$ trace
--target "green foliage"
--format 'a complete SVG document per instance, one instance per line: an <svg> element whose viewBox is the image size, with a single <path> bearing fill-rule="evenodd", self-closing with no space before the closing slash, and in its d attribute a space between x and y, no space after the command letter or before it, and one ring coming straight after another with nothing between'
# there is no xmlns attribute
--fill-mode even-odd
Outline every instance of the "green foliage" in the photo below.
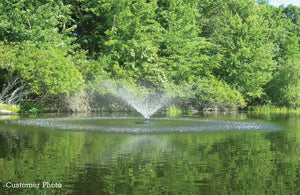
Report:
<svg viewBox="0 0 300 195"><path fill-rule="evenodd" d="M131 77L142 82L145 80L152 82L156 86L167 82L164 69L157 61L159 48L157 36L160 36L162 30L163 30L157 21L155 21L155 13L157 6L155 2L137 1L139 2L131 1L125 1L120 3L116 12L116 20L111 31L105 31L109 39L104 45L110 50L107 56L109 59L106 70L110 71L113 77L120 78L126 78Z"/></svg>
<svg viewBox="0 0 300 195"><path fill-rule="evenodd" d="M20 82L9 91L11 93L21 87L30 88L30 92L25 99L66 96L83 90L84 82L89 83L100 77L128 80L133 83L167 89L173 84L199 86L193 87L196 101L212 105L251 105L268 103L280 106L295 107L299 106L299 17L299 7L293 6L276 8L263 1L245 0L224 0L220 1L210 0L199 1L195 0L156 0L152 1L116 0L72 0L14 1L3 0L0 4L0 70L0 85L2 89L14 78L18 78Z"/></svg>
<svg viewBox="0 0 300 195"><path fill-rule="evenodd" d="M75 91L81 87L82 83L82 77L80 73L76 68L69 57L66 57L66 53L62 50L58 49L50 48L46 50L42 50L34 48L30 48L30 46L26 46L20 49L21 50L18 56L18 60L16 64L16 69L19 69L24 79L28 80L29 83L36 94L46 94L48 93L54 95L64 94L68 94Z"/></svg>
<svg viewBox="0 0 300 195"><path fill-rule="evenodd" d="M50 108L41 105L36 103L27 101L28 102L21 102L20 105L20 112L25 113L31 113L35 114L37 113L46 112L50 110Z"/></svg>
<svg viewBox="0 0 300 195"><path fill-rule="evenodd" d="M2 104L0 101L0 110L5 110L17 113L18 112L20 111L20 107L15 105Z"/></svg>
<svg viewBox="0 0 300 195"><path fill-rule="evenodd" d="M250 112L265 113L267 114L272 113L280 113L284 114L289 113L296 113L294 114L300 113L300 111L299 107L297 108L283 107L279 107L271 105L264 105L262 106L250 106L249 109Z"/></svg>
<svg viewBox="0 0 300 195"><path fill-rule="evenodd" d="M299 28L300 26L300 8L291 4L289 5L284 9L283 13L285 13L286 17L291 20L291 22L298 26Z"/></svg>
<svg viewBox="0 0 300 195"><path fill-rule="evenodd" d="M225 83L214 78L203 78L205 79L200 79L194 82L193 90L197 99L199 102L201 108L212 107L219 105L227 107L231 107L236 106L236 105L241 106L245 105L245 102L240 92L236 90L231 88L230 86Z"/></svg>
<svg viewBox="0 0 300 195"><path fill-rule="evenodd" d="M27 99L35 99L38 95L39 99L58 97L61 95L72 93L82 86L83 80L81 73L78 71L79 65L78 61L74 60L70 55L75 47L72 43L74 39L72 32L75 26L71 25L70 6L64 5L62 1L34 1L27 0L23 1L3 1L0 5L1 18L0 31L0 42L1 40L0 57L1 79L0 83L4 89L6 83L12 79L17 78L22 82L12 88L15 90L22 86L29 86L30 90L26 92L28 94ZM79 55L73 54L76 58Z"/></svg>
<svg viewBox="0 0 300 195"><path fill-rule="evenodd" d="M74 30L74 34L76 38L75 42L79 44L81 49L88 51L90 56L98 56L102 52L106 50L104 43L109 39L106 35L106 31L111 30L113 21L113 16L118 6L117 5L118 0L88 0L63 0L64 3L70 6L72 21L72 25L76 25L76 28Z"/></svg>
<svg viewBox="0 0 300 195"><path fill-rule="evenodd" d="M268 21L259 15L259 8L249 1L242 1L237 4L233 5L233 1L229 1L223 4L225 8L221 15L222 19L219 23L216 30L213 34L213 40L217 43L219 52L222 54L223 58L220 66L215 70L215 74L230 85L240 91L244 96L247 102L251 102L256 98L260 98L263 94L263 87L272 77L272 71L274 70L276 63L273 59L275 50L274 45L269 39L269 32Z"/></svg>
<svg viewBox="0 0 300 195"><path fill-rule="evenodd" d="M300 100L300 65L299 67L300 62L300 58L296 58L298 59L293 59L286 61L284 65L281 67L279 69L274 75L272 79L269 83L266 89L267 94L270 99L272 103L278 106L283 106L296 108L299 104Z"/></svg>
<svg viewBox="0 0 300 195"><path fill-rule="evenodd" d="M182 112L180 107L179 109L179 107L175 105L172 105L168 107L167 110L167 116L172 118L179 117Z"/></svg>
<svg viewBox="0 0 300 195"><path fill-rule="evenodd" d="M67 53L61 49L57 48L39 48L32 44L22 44L20 45L8 45L4 46L9 50L3 50L4 54L5 55L9 56L4 59L2 58L0 66L3 68L8 70L11 75L15 74L19 77L27 82L30 86L33 93L41 96L50 95L56 96L62 94L68 94L75 91L81 87L83 80L81 74L75 66L70 57L67 57Z"/></svg>
<svg viewBox="0 0 300 195"><path fill-rule="evenodd" d="M63 4L62 0L54 1L33 1L29 0L19 1L15 0L11 1L5 0L0 4L0 13L4 13L0 17L1 21L0 28L0 40L12 42L32 41L41 44L45 44L53 46L60 46L66 48L65 46L73 39L65 35L70 35L75 26L70 25L71 20L69 6Z"/></svg>
<svg viewBox="0 0 300 195"><path fill-rule="evenodd" d="M198 36L201 31L198 25L199 13L197 9L197 1L191 1L187 2L183 1L163 1L157 3L161 6L158 13L159 18L158 20L164 29L163 33L160 37L160 41L159 62L163 64L167 73L169 78L177 84L183 82L192 81L194 77L200 76L206 76L210 75L211 69L216 66L218 66L218 56L210 56L210 51L214 44L207 42L205 38Z"/></svg>

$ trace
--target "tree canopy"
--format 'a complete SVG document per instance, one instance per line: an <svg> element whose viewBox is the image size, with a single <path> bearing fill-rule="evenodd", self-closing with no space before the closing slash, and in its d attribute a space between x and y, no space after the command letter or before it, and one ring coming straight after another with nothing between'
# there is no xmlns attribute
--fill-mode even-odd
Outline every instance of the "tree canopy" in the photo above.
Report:
<svg viewBox="0 0 300 195"><path fill-rule="evenodd" d="M248 0L174 0L107 0L45 0L41 1L23 0L3 0L0 4L0 77L1 101L17 103L22 100L45 99L63 97L82 90L89 83L104 78L128 80L137 84L146 83L153 87L167 88L171 84L190 86L194 94L189 101L200 108L206 105L234 106L239 105L272 104L277 106L298 107L300 98L299 67L300 57L299 46L300 8L292 5L276 8L262 1Z"/></svg>

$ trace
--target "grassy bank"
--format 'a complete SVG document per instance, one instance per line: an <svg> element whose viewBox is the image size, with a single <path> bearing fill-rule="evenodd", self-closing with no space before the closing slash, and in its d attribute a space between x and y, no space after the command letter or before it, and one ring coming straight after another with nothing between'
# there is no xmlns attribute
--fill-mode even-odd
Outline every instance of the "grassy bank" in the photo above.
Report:
<svg viewBox="0 0 300 195"><path fill-rule="evenodd" d="M265 105L261 106L249 106L249 111L253 112L268 113L300 113L300 107L295 108L279 107L268 105Z"/></svg>
<svg viewBox="0 0 300 195"><path fill-rule="evenodd" d="M16 105L12 105L0 103L0 110L2 110L14 112L16 113L20 111L20 108Z"/></svg>

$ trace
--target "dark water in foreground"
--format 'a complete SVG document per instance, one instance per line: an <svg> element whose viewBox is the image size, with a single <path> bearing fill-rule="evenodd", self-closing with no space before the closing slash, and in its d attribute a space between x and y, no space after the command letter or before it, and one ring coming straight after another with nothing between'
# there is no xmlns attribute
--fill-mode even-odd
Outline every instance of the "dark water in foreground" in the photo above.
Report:
<svg viewBox="0 0 300 195"><path fill-rule="evenodd" d="M137 126L143 124L134 124L135 119L118 118L114 120L99 118L78 116L62 117L43 117L36 119L0 119L0 194L128 194L226 194L230 193L243 194L300 194L300 117L295 114L287 115L231 114L226 115L201 116L177 120L155 119L158 123L153 126Z"/></svg>

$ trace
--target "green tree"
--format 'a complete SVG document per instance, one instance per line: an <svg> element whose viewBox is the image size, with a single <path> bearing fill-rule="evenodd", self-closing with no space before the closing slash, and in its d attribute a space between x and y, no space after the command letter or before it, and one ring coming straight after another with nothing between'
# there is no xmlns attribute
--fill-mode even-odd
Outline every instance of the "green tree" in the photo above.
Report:
<svg viewBox="0 0 300 195"><path fill-rule="evenodd" d="M298 7L293 5L289 5L285 8L284 9L283 13L285 13L287 18L291 20L295 25L300 26L300 7Z"/></svg>
<svg viewBox="0 0 300 195"><path fill-rule="evenodd" d="M213 50L214 44L210 43L204 38L199 36L201 32L200 27L198 23L200 15L197 8L198 1L184 1L180 0L176 1L171 1L165 0L157 2L159 6L157 18L164 30L160 40L159 60L164 66L171 80L176 83L190 82L199 77L207 77L211 76L211 70L214 68L219 66L219 55L211 55L211 51Z"/></svg>
<svg viewBox="0 0 300 195"><path fill-rule="evenodd" d="M200 15L198 1L190 1L182 0L172 1L168 0L148 1L137 1L127 0L121 1L115 0L113 1L89 1L87 4L83 1L70 2L72 6L74 23L78 24L76 31L77 42L84 48L89 50L89 54L97 60L97 64L93 70L102 69L107 72L110 77L128 79L136 82L153 86L166 87L171 83L182 84L196 82L200 80L216 80L213 75L213 70L219 67L222 55L216 52L216 47L214 43L205 38L201 37ZM214 86L218 83L221 89L224 85L217 81ZM89 76L93 77L93 72Z"/></svg>
<svg viewBox="0 0 300 195"><path fill-rule="evenodd" d="M270 27L272 30L270 33L270 38L273 42L276 47L275 58L277 64L272 74L273 76L271 80L265 86L265 91L266 95L264 96L263 101L269 103L279 106L296 107L299 103L299 92L300 94L299 85L300 80L299 75L299 59L300 55L299 50L299 30L298 32L299 27L295 24L297 20L291 18L296 18L292 10L296 12L292 6L288 6L290 11L287 13L287 8L279 7L281 8L276 8L272 6L266 6L263 16L268 19Z"/></svg>
<svg viewBox="0 0 300 195"><path fill-rule="evenodd" d="M22 94L20 87L26 86L26 93L32 94L26 98L31 99L38 97L41 98L52 96L58 97L59 95L71 93L78 89L83 82L83 78L78 70L80 57L72 59L71 56L80 56L73 52L75 45L71 44L74 40L74 36L72 32L75 26L71 24L70 10L68 5L64 5L62 1L35 1L27 0L23 1L2 1L0 5L0 10L1 14L0 35L1 46L0 53L1 82L2 93L8 93L7 97L11 98L18 91Z"/></svg>
<svg viewBox="0 0 300 195"><path fill-rule="evenodd" d="M92 0L88 1L84 0L64 0L64 4L70 5L70 8L72 20L72 25L76 25L76 28L74 30L74 34L76 38L75 42L80 44L80 48L88 51L90 56L96 57L102 52L106 51L106 47L104 44L108 39L106 32L112 28L112 26L114 15L118 9L118 0Z"/></svg>
<svg viewBox="0 0 300 195"><path fill-rule="evenodd" d="M299 104L300 100L300 67L299 69L300 58L296 58L298 59L293 59L286 61L284 66L280 67L278 71L275 73L273 78L270 82L266 89L266 91L272 103L278 106L283 106L296 108Z"/></svg>
<svg viewBox="0 0 300 195"><path fill-rule="evenodd" d="M214 74L219 78L238 90L242 93L248 103L251 103L264 94L263 87L272 77L272 71L274 70L276 63L273 59L275 50L274 45L269 39L269 34L270 30L268 25L268 21L260 15L261 11L260 7L254 4L254 1L250 0L237 1L235 0L227 0L219 3L216 7L221 10L215 16L211 16L211 20L216 22L214 26L207 32L211 31L210 39L217 44L217 52L223 57L219 67L214 70Z"/></svg>
<svg viewBox="0 0 300 195"><path fill-rule="evenodd" d="M16 0L12 1L4 0L0 5L0 12L2 13L0 16L1 21L0 28L0 40L11 42L31 41L35 43L51 45L51 46L56 47L60 46L61 47L68 45L72 39L72 30L74 30L75 26L71 25L71 20L69 6L63 4L62 0L52 1L30 1L32 0L18 1Z"/></svg>
<svg viewBox="0 0 300 195"><path fill-rule="evenodd" d="M25 44L21 45L1 45L5 47L5 51L3 51L2 56L7 56L0 61L0 67L7 71L6 79L17 77L30 86L31 92L42 97L42 96L46 96L51 95L57 96L61 94L68 94L77 90L82 84L83 80L81 74L77 69L72 61L70 57L67 57L67 52L61 49L56 48L40 49L29 44Z"/></svg>

